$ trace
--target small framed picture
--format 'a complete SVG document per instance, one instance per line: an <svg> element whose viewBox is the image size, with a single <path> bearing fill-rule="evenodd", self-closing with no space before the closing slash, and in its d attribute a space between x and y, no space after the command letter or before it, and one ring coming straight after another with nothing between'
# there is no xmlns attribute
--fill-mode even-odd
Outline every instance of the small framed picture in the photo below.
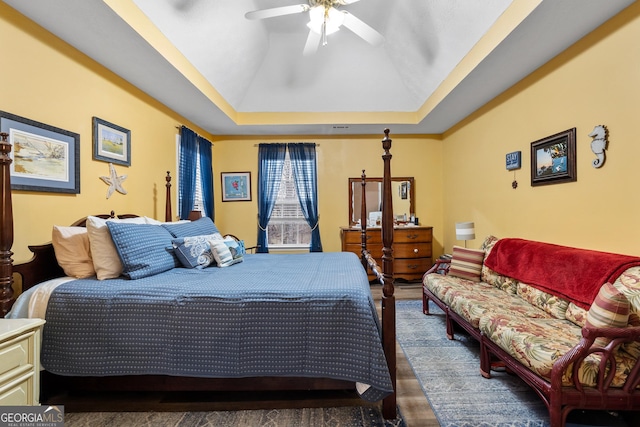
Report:
<svg viewBox="0 0 640 427"><path fill-rule="evenodd" d="M129 130L96 117L93 117L93 159L126 166L131 166L131 132Z"/></svg>
<svg viewBox="0 0 640 427"><path fill-rule="evenodd" d="M80 135L76 133L5 112L0 111L0 132L8 133L8 141L12 146L11 156L12 160L10 171L11 179L11 189L18 190L80 194Z"/></svg>
<svg viewBox="0 0 640 427"><path fill-rule="evenodd" d="M251 172L221 172L222 188L222 202L233 201L251 201Z"/></svg>
<svg viewBox="0 0 640 427"><path fill-rule="evenodd" d="M506 156L506 169L510 171L511 170L521 169L521 151L514 151L516 152L507 153Z"/></svg>
<svg viewBox="0 0 640 427"><path fill-rule="evenodd" d="M576 128L572 128L531 143L531 185L536 186L577 181L576 168Z"/></svg>

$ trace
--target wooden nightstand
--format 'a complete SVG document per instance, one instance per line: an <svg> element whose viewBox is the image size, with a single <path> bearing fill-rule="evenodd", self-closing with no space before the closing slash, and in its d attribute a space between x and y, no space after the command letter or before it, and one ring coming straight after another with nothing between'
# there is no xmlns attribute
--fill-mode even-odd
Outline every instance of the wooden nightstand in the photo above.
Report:
<svg viewBox="0 0 640 427"><path fill-rule="evenodd" d="M40 389L40 351L41 329L45 321L41 319L0 319L0 406L14 405L18 406L31 405L40 405L39 399Z"/></svg>

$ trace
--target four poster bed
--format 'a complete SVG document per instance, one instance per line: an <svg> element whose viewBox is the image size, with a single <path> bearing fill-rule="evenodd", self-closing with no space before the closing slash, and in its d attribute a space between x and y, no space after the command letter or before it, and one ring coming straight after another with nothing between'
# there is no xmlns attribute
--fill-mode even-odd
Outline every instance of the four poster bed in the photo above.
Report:
<svg viewBox="0 0 640 427"><path fill-rule="evenodd" d="M28 247L35 254L29 262L12 265L13 225L10 176L10 146L4 133L0 145L1 190L0 233L0 314L7 317L46 317L41 356L43 394L57 390L208 391L356 389L363 399L381 401L384 418L396 418L395 384L396 380L395 308L392 250L393 230L389 130L385 128L382 235L384 245L381 269L366 249L366 218L362 218L362 258L350 253L315 253L288 255L248 254L232 251L233 259L227 268L185 268L175 251L187 242L205 239L219 266L228 261L214 250L220 243L215 225L208 217L189 222L171 222L170 179L167 173L166 222L162 223L133 215L121 215L118 222L113 214L82 218L70 228L87 227L87 239L92 239L95 223L103 220L122 264L122 276L99 281L100 272L86 278L68 277L53 243ZM373 302L365 269L374 270L383 286L381 325ZM13 272L21 276L23 292L16 301L13 297ZM98 260L91 241L91 254ZM363 198L363 216L367 213Z"/></svg>

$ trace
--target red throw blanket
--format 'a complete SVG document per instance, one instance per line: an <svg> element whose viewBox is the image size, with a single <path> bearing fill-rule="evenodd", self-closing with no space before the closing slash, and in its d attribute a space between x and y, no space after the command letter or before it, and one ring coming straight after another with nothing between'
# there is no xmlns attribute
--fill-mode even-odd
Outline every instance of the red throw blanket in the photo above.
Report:
<svg viewBox="0 0 640 427"><path fill-rule="evenodd" d="M505 238L497 242L484 262L487 267L501 274L535 286L549 293L572 301L580 307L588 309L595 298L601 286L607 282L613 283L621 273L630 267L640 265L640 258L636 257L569 247L521 239Z"/></svg>

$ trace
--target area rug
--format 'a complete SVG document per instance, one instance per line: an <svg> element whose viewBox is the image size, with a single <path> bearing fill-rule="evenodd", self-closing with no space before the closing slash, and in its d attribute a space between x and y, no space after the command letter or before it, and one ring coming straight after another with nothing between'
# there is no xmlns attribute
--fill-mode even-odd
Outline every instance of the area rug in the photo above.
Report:
<svg viewBox="0 0 640 427"><path fill-rule="evenodd" d="M65 414L65 427L194 427L279 427L283 426L300 427L330 426L335 427L407 427L400 415L396 420L384 420L377 408L363 407L336 407L332 408L275 409L265 410L222 411L200 412L81 412Z"/></svg>
<svg viewBox="0 0 640 427"><path fill-rule="evenodd" d="M445 314L433 304L430 305L431 316L422 314L422 301L397 301L397 339L423 390L439 422L442 427L520 427L549 426L549 419L546 407L532 389L516 376L498 372L492 372L492 379L486 379L481 376L479 370L479 343L463 332L456 333L454 341L447 339L445 332Z"/></svg>

